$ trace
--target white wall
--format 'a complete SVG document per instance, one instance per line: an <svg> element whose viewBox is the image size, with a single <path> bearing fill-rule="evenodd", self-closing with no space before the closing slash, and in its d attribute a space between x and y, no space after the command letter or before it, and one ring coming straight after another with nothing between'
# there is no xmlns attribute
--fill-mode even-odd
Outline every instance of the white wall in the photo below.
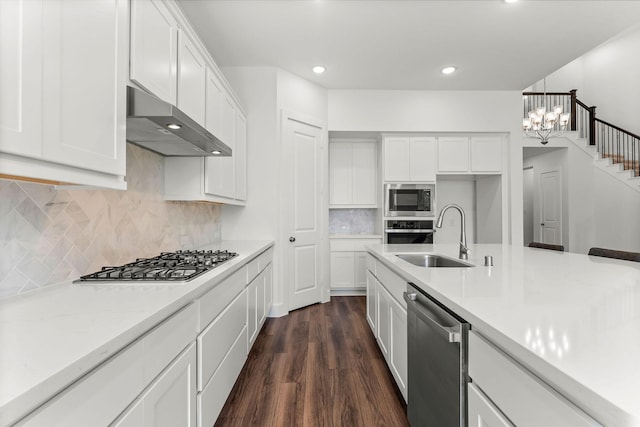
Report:
<svg viewBox="0 0 640 427"><path fill-rule="evenodd" d="M578 89L577 95L580 100L591 106L596 106L596 113L599 118L612 123L636 134L640 134L640 71L640 26L636 26L619 35L558 70L547 77L547 91L565 91L573 89ZM542 90L542 85L538 83L535 90Z"/></svg>
<svg viewBox="0 0 640 427"><path fill-rule="evenodd" d="M473 179L456 179L452 177L446 177L437 181L436 203L439 210L447 204L452 203L459 205L464 210L466 219L465 224L466 229L467 243L471 244L477 242L476 235L476 226L475 222L476 214L476 202L475 183ZM460 224L461 218L459 213L454 209L449 209L445 214L442 228L436 229L436 233L434 239L434 243L456 243L460 241Z"/></svg>
<svg viewBox="0 0 640 427"><path fill-rule="evenodd" d="M327 123L327 90L282 70L272 67L226 67L221 69L229 81L248 112L248 136L247 140L248 176L248 188L247 203L246 207L222 206L222 239L245 240L266 239L275 241L273 270L274 278L274 307L271 314L275 316L286 314L288 306L283 276L284 245L288 243L283 240L281 221L283 217L281 210L282 197L281 186L282 155L280 135L281 110L291 111L315 118L318 121ZM328 223L326 216L327 209L322 209L325 214L325 227Z"/></svg>
<svg viewBox="0 0 640 427"><path fill-rule="evenodd" d="M476 203L476 238L478 243L502 243L502 181L501 176L477 176L475 184Z"/></svg>
<svg viewBox="0 0 640 427"><path fill-rule="evenodd" d="M329 131L418 132L434 132L505 133L507 142L507 159L502 186L502 198L505 202L502 207L502 236L515 245L522 245L522 147L524 142L521 129L522 119L522 95L520 91L437 91L329 90Z"/></svg>

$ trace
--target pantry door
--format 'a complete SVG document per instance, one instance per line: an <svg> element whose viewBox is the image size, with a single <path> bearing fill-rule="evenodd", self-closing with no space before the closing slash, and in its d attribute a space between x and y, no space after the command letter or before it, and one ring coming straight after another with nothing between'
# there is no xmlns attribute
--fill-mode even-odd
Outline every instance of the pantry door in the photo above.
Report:
<svg viewBox="0 0 640 427"><path fill-rule="evenodd" d="M288 289L289 311L319 302L322 298L322 256L323 248L321 207L323 203L323 189L322 156L326 143L323 139L323 127L308 120L301 120L292 114L283 112L282 143L286 158L283 171L284 181L283 195L284 206L283 225L285 250L284 265L285 289Z"/></svg>
<svg viewBox="0 0 640 427"><path fill-rule="evenodd" d="M540 223L540 230L541 242L549 244L562 245L562 223L561 219L562 213L562 195L560 171L548 171L540 174L540 198L541 202Z"/></svg>

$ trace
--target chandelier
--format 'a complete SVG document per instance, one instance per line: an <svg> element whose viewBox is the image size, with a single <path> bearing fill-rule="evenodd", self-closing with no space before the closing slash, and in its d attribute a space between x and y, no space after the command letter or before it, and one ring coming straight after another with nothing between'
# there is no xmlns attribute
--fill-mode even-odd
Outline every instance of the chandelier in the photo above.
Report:
<svg viewBox="0 0 640 427"><path fill-rule="evenodd" d="M538 107L528 112L528 117L523 118L523 131L528 138L535 138L539 139L542 145L546 145L550 138L558 137L562 135L566 129L570 119L570 114L563 112L563 107L559 105L554 106L552 110L547 110L546 77L544 80L544 106Z"/></svg>

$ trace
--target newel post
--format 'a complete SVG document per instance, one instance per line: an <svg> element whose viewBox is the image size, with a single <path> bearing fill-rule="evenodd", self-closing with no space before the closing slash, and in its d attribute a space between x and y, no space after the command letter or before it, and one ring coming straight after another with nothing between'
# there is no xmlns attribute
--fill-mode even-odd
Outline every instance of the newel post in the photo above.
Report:
<svg viewBox="0 0 640 427"><path fill-rule="evenodd" d="M573 131L577 130L577 91L578 90L574 89L570 91L570 111L571 115L570 118L571 122L570 127L571 125L570 130Z"/></svg>
<svg viewBox="0 0 640 427"><path fill-rule="evenodd" d="M589 108L589 145L596 145L596 108L597 107L593 106Z"/></svg>

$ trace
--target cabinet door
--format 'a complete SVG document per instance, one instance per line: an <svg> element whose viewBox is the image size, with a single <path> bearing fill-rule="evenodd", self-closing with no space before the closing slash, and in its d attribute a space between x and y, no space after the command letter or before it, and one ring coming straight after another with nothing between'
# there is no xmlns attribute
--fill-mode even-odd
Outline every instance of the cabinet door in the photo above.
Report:
<svg viewBox="0 0 640 427"><path fill-rule="evenodd" d="M350 205L353 203L352 166L352 158L353 152L351 143L338 142L334 142L329 145L329 170L330 192L329 201L330 205Z"/></svg>
<svg viewBox="0 0 640 427"><path fill-rule="evenodd" d="M502 141L500 137L472 137L470 143L470 150L471 172L501 172L502 168Z"/></svg>
<svg viewBox="0 0 640 427"><path fill-rule="evenodd" d="M177 101L177 23L163 2L159 0L131 0L130 66L130 79L148 90L156 96L174 105Z"/></svg>
<svg viewBox="0 0 640 427"><path fill-rule="evenodd" d="M262 325L265 319L265 292L266 294L265 286L266 282L265 277L265 272L264 269L256 279L257 283L257 301L256 305L257 309L257 316L256 314L257 322L257 330L256 335L260 330Z"/></svg>
<svg viewBox="0 0 640 427"><path fill-rule="evenodd" d="M377 337L379 346L386 360L388 361L391 341L391 333L390 328L391 324L390 315L390 302L392 297L390 295L378 281L376 288L377 296L377 312L378 316L377 323Z"/></svg>
<svg viewBox="0 0 640 427"><path fill-rule="evenodd" d="M235 199L245 201L247 197L247 122L245 117L239 110L236 116L236 120L235 124L236 128L235 137L235 144L233 156L235 160L234 166L235 170Z"/></svg>
<svg viewBox="0 0 640 427"><path fill-rule="evenodd" d="M351 165L352 177L352 205L373 206L377 206L377 151L376 144L371 142L355 142L351 144L352 146L352 161Z"/></svg>
<svg viewBox="0 0 640 427"><path fill-rule="evenodd" d="M144 426L144 407L143 400L136 400L135 404L132 406L113 423L109 427L139 427Z"/></svg>
<svg viewBox="0 0 640 427"><path fill-rule="evenodd" d="M406 137L390 137L384 139L384 181L409 181L411 180L409 167L411 154L410 153L410 138Z"/></svg>
<svg viewBox="0 0 640 427"><path fill-rule="evenodd" d="M220 138L221 132L221 111L223 99L223 86L216 75L210 67L206 67L205 102L205 128L214 135Z"/></svg>
<svg viewBox="0 0 640 427"><path fill-rule="evenodd" d="M248 285L247 292L247 319L248 323L247 325L248 349L250 350L257 335L257 317L258 313L257 306L258 302L257 301L258 293L257 289L258 283L258 278L256 278Z"/></svg>
<svg viewBox="0 0 640 427"><path fill-rule="evenodd" d="M235 105L231 97L225 93L223 98L221 110L221 140L233 150L232 156L219 158L220 166L220 191L218 195L225 197L233 198L235 193L235 169L234 164L236 155L235 136L236 126L235 128L236 112Z"/></svg>
<svg viewBox="0 0 640 427"><path fill-rule="evenodd" d="M17 0L13 1L0 1L0 57L2 61L0 76L0 151L30 157L41 157L42 153L42 42L42 2L29 0Z"/></svg>
<svg viewBox="0 0 640 427"><path fill-rule="evenodd" d="M407 312L392 296L389 300L389 320L390 324L389 328L390 334L389 365L399 388L406 401L407 399L407 382L408 360L407 325Z"/></svg>
<svg viewBox="0 0 640 427"><path fill-rule="evenodd" d="M356 288L365 288L367 279L367 252L355 252L355 282L354 284Z"/></svg>
<svg viewBox="0 0 640 427"><path fill-rule="evenodd" d="M468 419L469 427L509 427L514 426L506 418L477 387L472 383L468 383Z"/></svg>
<svg viewBox="0 0 640 427"><path fill-rule="evenodd" d="M331 268L331 288L336 288L340 289L347 288L353 288L355 279L354 264L354 252L332 252L330 257L331 263L330 270Z"/></svg>
<svg viewBox="0 0 640 427"><path fill-rule="evenodd" d="M377 298L376 279L370 271L366 271L366 298L367 312L366 314L368 322L374 335L377 336L377 331L376 327L377 323Z"/></svg>
<svg viewBox="0 0 640 427"><path fill-rule="evenodd" d="M125 175L126 124L126 88L128 57L127 22L128 1L124 0L65 1L61 0L48 0L43 2L43 105L43 158L49 161L117 175Z"/></svg>
<svg viewBox="0 0 640 427"><path fill-rule="evenodd" d="M469 169L469 138L465 137L438 137L438 170L441 172L467 172Z"/></svg>
<svg viewBox="0 0 640 427"><path fill-rule="evenodd" d="M177 64L178 86L177 107L198 123L205 126L205 96L206 64L204 58L197 49L195 45L184 31L179 31L178 36L178 66Z"/></svg>
<svg viewBox="0 0 640 427"><path fill-rule="evenodd" d="M196 427L196 346L194 342L190 347L169 366L146 392L143 398L144 410L144 426L152 427L165 426L175 426Z"/></svg>
<svg viewBox="0 0 640 427"><path fill-rule="evenodd" d="M269 315L271 309L273 298L273 279L272 264L269 264L265 270L266 271L265 276L265 316Z"/></svg>
<svg viewBox="0 0 640 427"><path fill-rule="evenodd" d="M436 138L430 137L413 137L410 142L410 163L411 181L436 181Z"/></svg>

